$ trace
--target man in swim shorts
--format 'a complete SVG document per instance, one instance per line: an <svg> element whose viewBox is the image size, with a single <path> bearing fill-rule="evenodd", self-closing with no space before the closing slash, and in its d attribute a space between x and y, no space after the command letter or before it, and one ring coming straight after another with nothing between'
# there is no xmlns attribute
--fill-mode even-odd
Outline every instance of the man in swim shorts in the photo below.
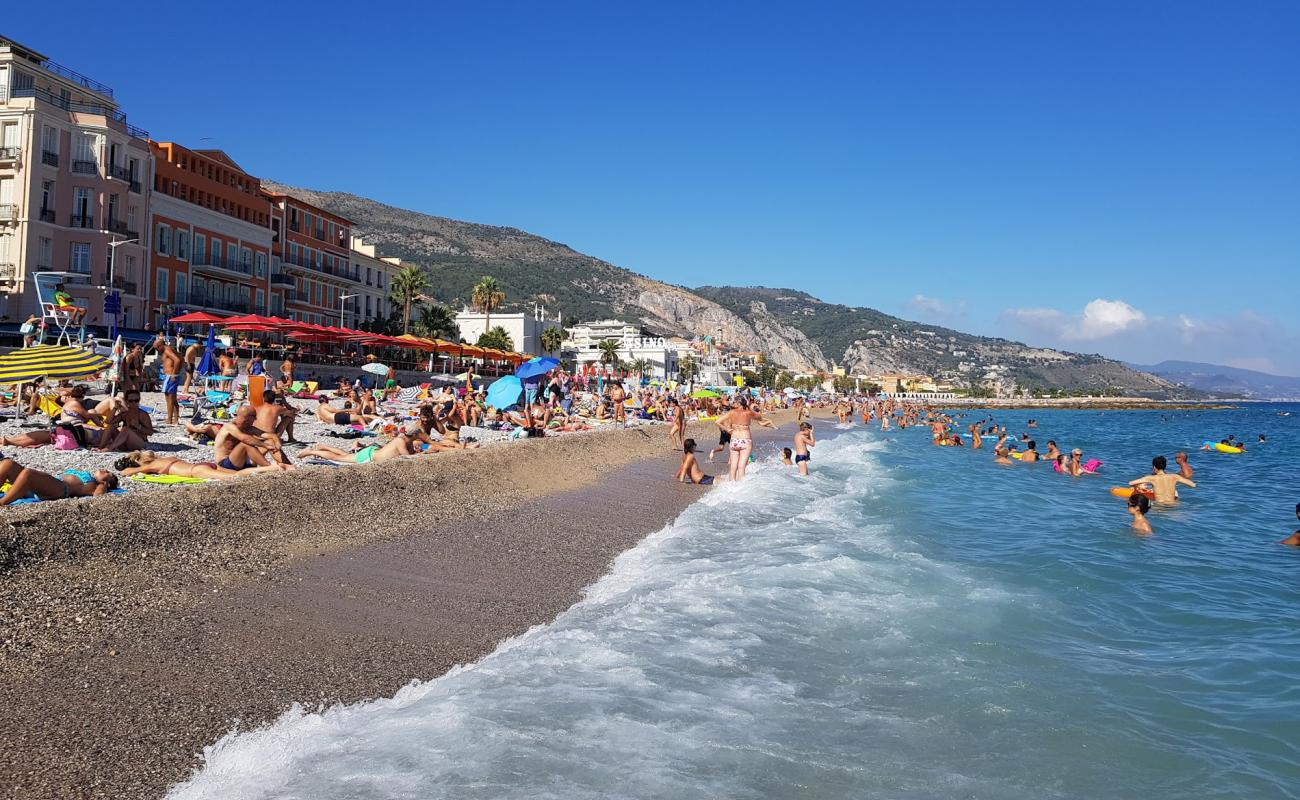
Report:
<svg viewBox="0 0 1300 800"><path fill-rule="evenodd" d="M1152 460L1153 468L1152 474L1130 481L1128 485L1137 488L1143 486L1151 486L1157 503L1170 504L1179 501L1177 488L1180 483L1195 489L1196 483L1178 474L1170 474L1166 472L1167 462L1165 456L1157 456Z"/></svg>
<svg viewBox="0 0 1300 800"><path fill-rule="evenodd" d="M160 367L163 378L162 383L162 390L166 400L166 423L174 425L179 424L180 411L177 394L180 388L183 368L182 363L182 358L171 345L164 334L160 332L156 338L154 344L155 349L160 357Z"/></svg>
<svg viewBox="0 0 1300 800"><path fill-rule="evenodd" d="M273 434L268 434L255 427L256 412L252 405L244 404L238 408L230 421L222 426L214 441L214 459L220 467L235 471L271 465L273 460L268 459L267 454L276 455L280 449L279 439Z"/></svg>
<svg viewBox="0 0 1300 800"><path fill-rule="evenodd" d="M810 455L809 448L815 447L815 438L811 424L807 422L802 422L794 438L794 462L797 466L800 474L806 476L808 472L808 465L810 461Z"/></svg>

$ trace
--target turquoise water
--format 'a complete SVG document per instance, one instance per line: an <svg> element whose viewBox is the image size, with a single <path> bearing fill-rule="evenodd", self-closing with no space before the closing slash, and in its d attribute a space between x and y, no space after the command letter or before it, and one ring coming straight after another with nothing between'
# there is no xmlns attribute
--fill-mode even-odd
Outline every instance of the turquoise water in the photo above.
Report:
<svg viewBox="0 0 1300 800"><path fill-rule="evenodd" d="M174 798L1075 798L1300 798L1300 551L1275 544L1295 528L1300 407L1265 406L1220 412L1037 412L1040 449L1048 438L1106 461L1101 475L1074 479L1052 473L1048 465L995 466L991 452L930 447L926 431L846 431L818 447L809 480L766 462L744 484L716 488L666 529L625 554L579 605L480 661L386 699L314 714L292 713L264 730L231 736L208 750L206 768L171 793ZM1134 537L1123 503L1105 489L1145 473L1152 455L1188 449L1199 475L1179 508L1152 512L1153 537ZM1233 433L1251 443L1263 432L1270 442L1239 456L1194 452L1201 440ZM1024 429L1024 412L997 415L1015 434Z"/></svg>

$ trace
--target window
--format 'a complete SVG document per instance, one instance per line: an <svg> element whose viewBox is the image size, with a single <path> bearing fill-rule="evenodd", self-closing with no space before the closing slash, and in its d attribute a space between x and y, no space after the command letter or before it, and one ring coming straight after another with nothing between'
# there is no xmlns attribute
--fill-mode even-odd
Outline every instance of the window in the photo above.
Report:
<svg viewBox="0 0 1300 800"><path fill-rule="evenodd" d="M251 251L247 248L241 248L240 255L240 259L242 264L249 268L252 266L252 258Z"/></svg>
<svg viewBox="0 0 1300 800"><path fill-rule="evenodd" d="M210 249L211 259L210 263L215 266L221 264L221 242L215 238L211 240L211 247Z"/></svg>
<svg viewBox="0 0 1300 800"><path fill-rule="evenodd" d="M99 159L99 135L92 133L79 131L74 138L74 160L97 166Z"/></svg>
<svg viewBox="0 0 1300 800"><path fill-rule="evenodd" d="M236 244L232 242L227 243L227 265L229 268L236 269L239 267L238 260L238 248Z"/></svg>
<svg viewBox="0 0 1300 800"><path fill-rule="evenodd" d="M256 308L253 310L257 313L261 313L264 312L264 301L265 303L264 292L262 289L257 289L255 294L256 302Z"/></svg>
<svg viewBox="0 0 1300 800"><path fill-rule="evenodd" d="M175 285L177 302L182 304L187 303L187 284L188 278L186 274L182 272L177 272L175 280Z"/></svg>
<svg viewBox="0 0 1300 800"><path fill-rule="evenodd" d="M42 181L42 194L41 209L43 212L48 211L53 211L55 207L55 192L54 181Z"/></svg>
<svg viewBox="0 0 1300 800"><path fill-rule="evenodd" d="M175 256L179 259L188 260L189 256L189 231L177 230L175 233ZM178 291L180 291L180 283L178 279Z"/></svg>
<svg viewBox="0 0 1300 800"><path fill-rule="evenodd" d="M86 221L92 214L92 199L91 190L86 187L74 187L74 206L73 215ZM81 224L81 227L90 227L92 226L88 222Z"/></svg>
<svg viewBox="0 0 1300 800"><path fill-rule="evenodd" d="M201 264L206 253L206 240L204 235L195 233L193 237L192 264Z"/></svg>
<svg viewBox="0 0 1300 800"><path fill-rule="evenodd" d="M73 242L70 247L70 258L69 271L87 275L91 273L91 249L89 243L85 243Z"/></svg>
<svg viewBox="0 0 1300 800"><path fill-rule="evenodd" d="M42 151L57 155L59 152L59 142L60 138L58 129L48 125L42 127Z"/></svg>
<svg viewBox="0 0 1300 800"><path fill-rule="evenodd" d="M266 274L267 260L266 253L258 252L255 259L256 263L256 277L260 278L264 278Z"/></svg>
<svg viewBox="0 0 1300 800"><path fill-rule="evenodd" d="M170 298L168 292L168 270L164 269L158 269L156 273L156 299L165 302L169 302Z"/></svg>
<svg viewBox="0 0 1300 800"><path fill-rule="evenodd" d="M37 263L37 267L48 269L52 267L52 255L53 243L51 238L43 237L38 238Z"/></svg>
<svg viewBox="0 0 1300 800"><path fill-rule="evenodd" d="M166 255L170 254L170 234L171 230L168 226L161 224L156 225L155 246L155 251L162 255Z"/></svg>
<svg viewBox="0 0 1300 800"><path fill-rule="evenodd" d="M133 231L137 231L136 223L138 216L138 207L134 205L128 205L126 224L128 230Z"/></svg>

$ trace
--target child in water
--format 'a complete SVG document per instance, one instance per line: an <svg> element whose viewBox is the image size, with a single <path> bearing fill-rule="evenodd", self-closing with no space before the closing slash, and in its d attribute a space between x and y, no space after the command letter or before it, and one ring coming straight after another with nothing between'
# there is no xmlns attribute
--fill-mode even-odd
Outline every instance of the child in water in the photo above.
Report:
<svg viewBox="0 0 1300 800"><path fill-rule="evenodd" d="M1132 517L1132 529L1141 534L1149 534L1153 532L1146 516L1150 506L1150 501L1145 495L1135 492L1129 497L1128 510Z"/></svg>
<svg viewBox="0 0 1300 800"><path fill-rule="evenodd" d="M782 464L788 466L793 466L792 456L793 454L791 448L787 447L782 449Z"/></svg>
<svg viewBox="0 0 1300 800"><path fill-rule="evenodd" d="M684 443L684 452L680 467L675 477L680 482L689 482L701 485L710 485L714 483L714 477L704 473L698 463L695 453L696 443L693 438L687 438Z"/></svg>

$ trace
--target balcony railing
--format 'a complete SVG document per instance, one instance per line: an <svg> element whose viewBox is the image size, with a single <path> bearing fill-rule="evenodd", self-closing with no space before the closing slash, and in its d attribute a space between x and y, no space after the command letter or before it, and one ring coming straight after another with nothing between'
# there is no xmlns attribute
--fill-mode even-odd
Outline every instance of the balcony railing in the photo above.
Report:
<svg viewBox="0 0 1300 800"><path fill-rule="evenodd" d="M7 146L3 147L0 147L0 161L8 161L17 160L21 154L21 147L15 146Z"/></svg>
<svg viewBox="0 0 1300 800"><path fill-rule="evenodd" d="M44 208L39 211L39 217L40 221L53 224L56 222L56 212L52 209Z"/></svg>
<svg viewBox="0 0 1300 800"><path fill-rule="evenodd" d="M270 283L277 285L284 285L291 286L295 285L295 279L291 276L280 273L273 273L270 277Z"/></svg>
<svg viewBox="0 0 1300 800"><path fill-rule="evenodd" d="M95 161L77 160L73 160L71 164L71 172L78 174L84 174L93 175L98 173L98 165Z"/></svg>
<svg viewBox="0 0 1300 800"><path fill-rule="evenodd" d="M78 102L63 98L41 89L30 87L12 89L10 95L15 98L32 97L70 112L100 115L124 125L128 134L134 138L148 139L149 135L147 131L127 123L125 113L104 105Z"/></svg>
<svg viewBox="0 0 1300 800"><path fill-rule="evenodd" d="M142 191L142 186L140 181L131 178L130 183L130 191L133 193L140 194Z"/></svg>
<svg viewBox="0 0 1300 800"><path fill-rule="evenodd" d="M113 98L113 90L109 86L49 60L43 60L40 65L46 70L107 97Z"/></svg>
<svg viewBox="0 0 1300 800"><path fill-rule="evenodd" d="M139 235L137 231L131 230L126 223L111 218L106 225L107 230L126 236L128 240L131 239L138 239Z"/></svg>
<svg viewBox="0 0 1300 800"><path fill-rule="evenodd" d="M0 204L0 222L4 222L15 221L18 216L18 208L16 204Z"/></svg>
<svg viewBox="0 0 1300 800"><path fill-rule="evenodd" d="M55 152L44 150L42 153L42 163L49 166L58 167L59 163L59 154Z"/></svg>
<svg viewBox="0 0 1300 800"><path fill-rule="evenodd" d="M16 265L8 262L0 262L0 281L12 281L16 274Z"/></svg>
<svg viewBox="0 0 1300 800"><path fill-rule="evenodd" d="M247 275L252 275L252 263L236 259L225 259L218 257L203 257L201 256L192 262L192 266L199 267L208 267L222 269L241 273Z"/></svg>
<svg viewBox="0 0 1300 800"><path fill-rule="evenodd" d="M189 302L192 305L243 313L248 313L248 304L241 300L233 300L217 295L211 295L200 292L191 292Z"/></svg>
<svg viewBox="0 0 1300 800"><path fill-rule="evenodd" d="M116 289L130 295L138 295L138 285L136 282L127 280L119 277L114 277L111 283L112 288Z"/></svg>
<svg viewBox="0 0 1300 800"><path fill-rule="evenodd" d="M106 177L112 178L128 182L132 180L131 172L127 167L114 164L109 164L106 169Z"/></svg>
<svg viewBox="0 0 1300 800"><path fill-rule="evenodd" d="M80 215L74 214L70 216L70 226L76 228L94 228L94 219L93 215Z"/></svg>

